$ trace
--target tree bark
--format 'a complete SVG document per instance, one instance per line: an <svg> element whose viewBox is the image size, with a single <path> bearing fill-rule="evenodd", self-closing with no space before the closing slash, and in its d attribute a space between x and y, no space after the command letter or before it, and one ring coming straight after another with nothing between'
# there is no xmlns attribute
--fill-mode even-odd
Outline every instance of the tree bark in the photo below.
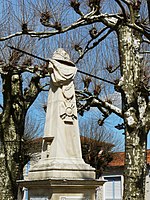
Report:
<svg viewBox="0 0 150 200"><path fill-rule="evenodd" d="M0 115L1 122L0 125L0 139L1 143L0 166L0 200L16 200L18 192L18 186L16 181L23 178L23 168L26 163L29 157L30 156L26 155L25 148L23 140L24 133L25 119L27 111L34 101L38 95L41 90L40 83L40 77L36 76L33 76L25 93L23 83L21 72L12 70L16 69L11 66L6 66L6 70L1 74L3 86L3 91L2 89L3 97L3 111Z"/></svg>
<svg viewBox="0 0 150 200"><path fill-rule="evenodd" d="M4 136L3 135L2 148L3 155L0 159L0 170L1 176L0 180L1 184L0 189L1 193L0 194L0 199L3 200L7 199L10 200L16 200L17 198L17 185L16 181L19 177L19 164L17 161L19 158L19 153L18 153L20 149L19 146L20 146L18 141L16 133L14 128L12 119L11 119L6 123L8 124L9 122L9 126L6 127L5 124L2 129L1 127L2 132L1 132ZM6 118L1 122L4 123L5 123L7 119Z"/></svg>
<svg viewBox="0 0 150 200"><path fill-rule="evenodd" d="M0 175L1 173L0 182L0 199L3 200L15 200L17 199L18 187L16 181L17 179L21 179L22 177L22 170L23 166L21 160L22 162L22 154L21 156L22 150L21 139L23 134L24 126L22 126L22 122L24 125L25 119L25 115L24 111L20 111L22 110L18 108L14 112L13 107L17 105L13 102L17 101L17 96L15 99L13 93L19 94L18 93L17 88L13 87L12 78L13 77L11 73L6 74L8 75L2 75L3 85L3 102L4 100L3 110L0 127L1 139L1 147L0 168ZM15 85L19 86L18 84L19 82L14 81ZM20 120L20 116L22 116L21 118Z"/></svg>
<svg viewBox="0 0 150 200"><path fill-rule="evenodd" d="M139 53L141 41L141 34L135 30L123 25L121 25L118 30L119 48L120 59L121 73L121 78L119 84L121 88L122 96L123 112L125 124L125 158L124 181L124 194L123 199L126 200L132 199L133 200L144 200L145 192L146 163L147 134L148 133L147 122L146 114L148 109L148 97L147 92L144 87L144 84L142 80L143 75L142 68L142 58Z"/></svg>

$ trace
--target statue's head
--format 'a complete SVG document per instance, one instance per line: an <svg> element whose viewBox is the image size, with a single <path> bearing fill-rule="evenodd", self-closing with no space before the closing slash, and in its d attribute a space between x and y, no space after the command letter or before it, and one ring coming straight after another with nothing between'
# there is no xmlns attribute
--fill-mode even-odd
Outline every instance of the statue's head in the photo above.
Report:
<svg viewBox="0 0 150 200"><path fill-rule="evenodd" d="M52 57L52 59L60 62L66 64L64 63L68 64L69 62L69 66L70 64L74 66L74 64L70 59L70 57L68 53L62 48L58 48L54 53Z"/></svg>

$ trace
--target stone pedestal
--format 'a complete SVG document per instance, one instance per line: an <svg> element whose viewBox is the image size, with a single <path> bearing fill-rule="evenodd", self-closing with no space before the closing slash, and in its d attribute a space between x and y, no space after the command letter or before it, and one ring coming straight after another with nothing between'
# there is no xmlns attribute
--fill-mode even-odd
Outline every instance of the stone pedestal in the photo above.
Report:
<svg viewBox="0 0 150 200"><path fill-rule="evenodd" d="M90 180L80 179L76 180L72 179L49 179L45 180L19 181L20 186L24 187L24 186L28 188L29 192L29 199L32 200L95 200L95 190L96 188L104 183L104 181L100 180Z"/></svg>

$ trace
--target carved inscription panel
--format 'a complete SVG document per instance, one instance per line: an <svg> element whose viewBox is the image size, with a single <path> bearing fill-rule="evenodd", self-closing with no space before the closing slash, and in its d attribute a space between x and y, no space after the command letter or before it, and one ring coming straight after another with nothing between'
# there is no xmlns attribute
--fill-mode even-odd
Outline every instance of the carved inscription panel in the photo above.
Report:
<svg viewBox="0 0 150 200"><path fill-rule="evenodd" d="M91 200L89 198L85 197L81 197L77 196L79 197L75 196L77 197L73 196L64 196L59 198L61 199L59 200Z"/></svg>
<svg viewBox="0 0 150 200"><path fill-rule="evenodd" d="M48 197L44 197L40 196L42 197L30 197L30 200L48 200Z"/></svg>

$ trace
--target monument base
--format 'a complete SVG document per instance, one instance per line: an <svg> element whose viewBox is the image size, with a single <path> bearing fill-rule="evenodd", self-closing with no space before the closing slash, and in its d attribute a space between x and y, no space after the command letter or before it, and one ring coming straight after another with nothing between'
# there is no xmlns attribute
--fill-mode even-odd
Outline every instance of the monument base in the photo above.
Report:
<svg viewBox="0 0 150 200"><path fill-rule="evenodd" d="M70 159L65 159L58 158L56 159L43 159L39 160L39 162L30 169L27 179L30 180L34 180L52 178L63 178L82 179L80 178L87 179L95 179L95 168L92 167L84 162L83 159Z"/></svg>
<svg viewBox="0 0 150 200"><path fill-rule="evenodd" d="M72 179L58 179L50 178L52 179L42 180L33 180L19 181L19 186L28 188L28 195L29 195L28 199L31 200L95 200L95 192L96 188L102 185L103 185L104 181L99 179L95 180L91 180L80 179L76 180Z"/></svg>

